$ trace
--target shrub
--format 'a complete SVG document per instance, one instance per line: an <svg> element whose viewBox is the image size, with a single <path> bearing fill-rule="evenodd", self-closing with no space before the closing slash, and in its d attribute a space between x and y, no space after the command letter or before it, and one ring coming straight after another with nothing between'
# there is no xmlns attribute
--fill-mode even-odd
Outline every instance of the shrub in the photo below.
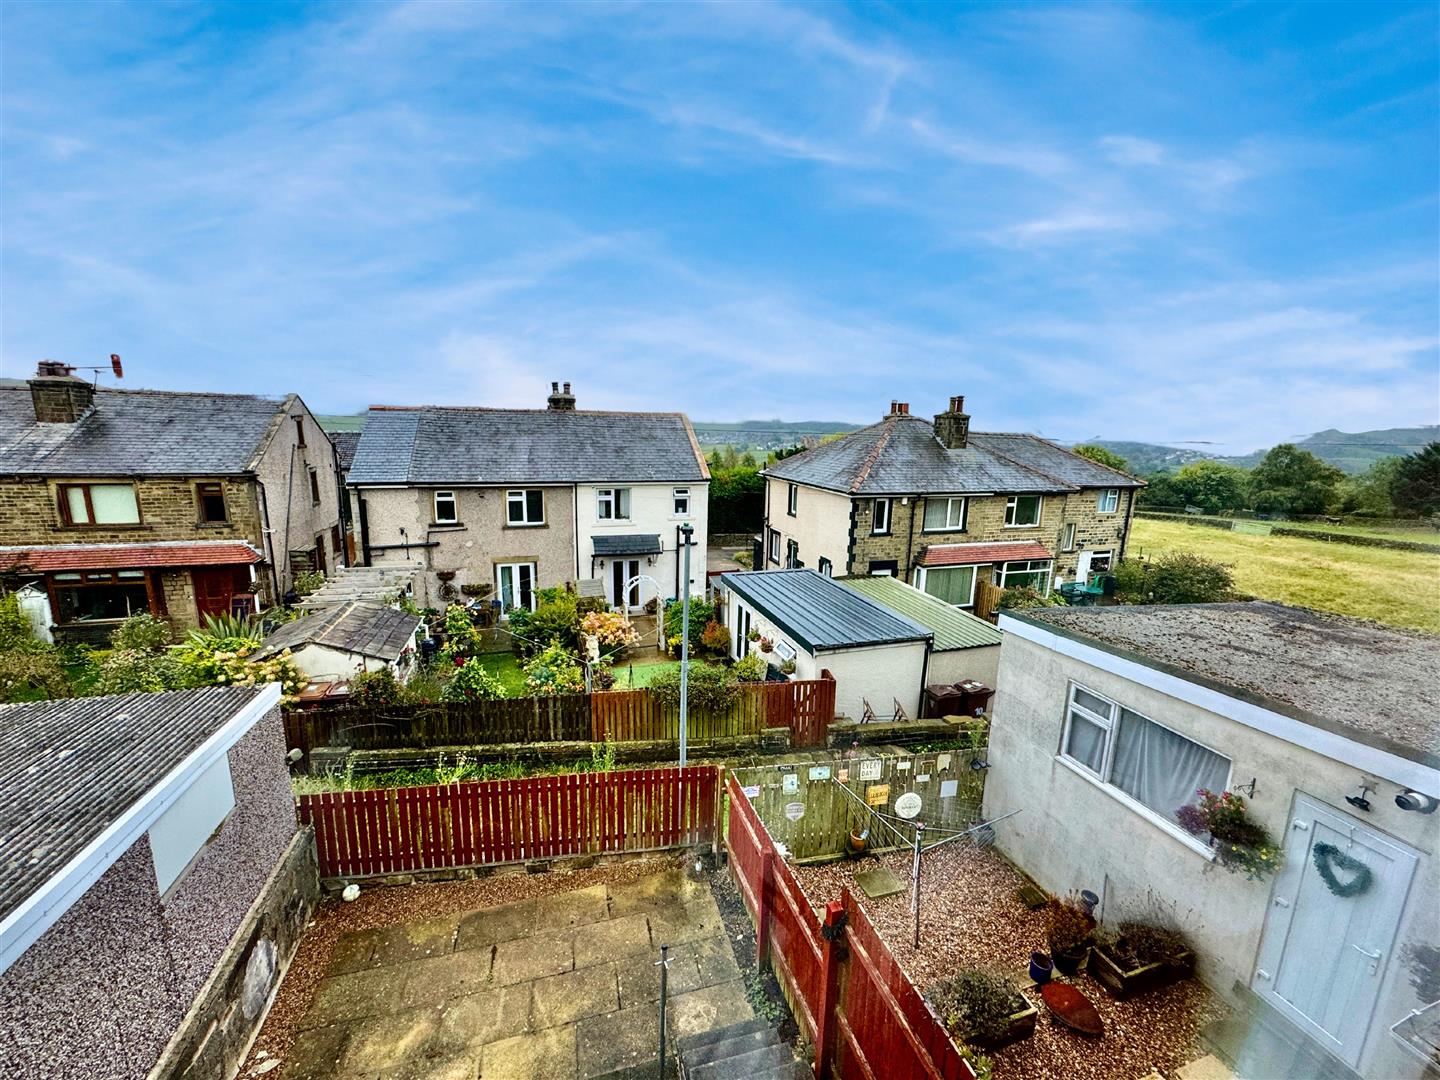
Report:
<svg viewBox="0 0 1440 1080"><path fill-rule="evenodd" d="M1047 595L1030 586L1014 586L1003 590L998 602L998 607L1002 609L1019 609L1058 606L1064 603L1063 599L1053 594Z"/></svg>
<svg viewBox="0 0 1440 1080"><path fill-rule="evenodd" d="M319 590L325 583L326 577L323 571L315 570L307 570L295 575L292 584L294 591L301 597L305 597Z"/></svg>
<svg viewBox="0 0 1440 1080"><path fill-rule="evenodd" d="M731 671L740 682L764 682L769 665L759 653L749 653L734 664Z"/></svg>
<svg viewBox="0 0 1440 1080"><path fill-rule="evenodd" d="M513 650L520 657L530 657L541 651L553 642L559 642L568 652L578 649L579 619L578 598L564 589L551 588L537 591L537 606L533 612L523 609L512 609L508 616Z"/></svg>
<svg viewBox="0 0 1440 1080"><path fill-rule="evenodd" d="M14 649L0 653L0 703L10 703L44 699L71 697L71 685L59 658L53 650L41 648L33 650Z"/></svg>
<svg viewBox="0 0 1440 1080"><path fill-rule="evenodd" d="M241 617L227 614L205 616L201 628L188 633L185 647L195 646L231 650L241 648L245 643L258 644L264 637L261 623L252 616Z"/></svg>
<svg viewBox="0 0 1440 1080"><path fill-rule="evenodd" d="M1102 931L1101 942L1105 949L1126 970L1131 971L1151 964L1177 961L1191 947L1183 933L1169 927L1137 921L1126 921L1113 928Z"/></svg>
<svg viewBox="0 0 1440 1080"><path fill-rule="evenodd" d="M549 696L584 692L584 679L583 670L576 656L558 642L552 641L523 667L527 687L532 695Z"/></svg>
<svg viewBox="0 0 1440 1080"><path fill-rule="evenodd" d="M739 695L738 682L731 670L715 665L700 663L691 663L688 672L688 696L691 707L718 713L728 709ZM650 680L649 688L654 696L665 706L678 706L680 698L680 670L676 668L660 672Z"/></svg>
<svg viewBox="0 0 1440 1080"><path fill-rule="evenodd" d="M478 654L483 644L483 636L474 623L471 613L463 604L451 604L445 608L443 623L446 640L445 652L450 656L468 657Z"/></svg>
<svg viewBox="0 0 1440 1080"><path fill-rule="evenodd" d="M1005 976L977 969L967 969L930 990L930 999L949 1030L963 1038L986 1042L997 1041L1007 1032L1010 1017L1026 1008L1027 1004L1014 982Z"/></svg>
<svg viewBox="0 0 1440 1080"><path fill-rule="evenodd" d="M602 648L616 648L636 644L640 639L640 635L628 617L619 612L587 612L580 620L580 632L594 636Z"/></svg>
<svg viewBox="0 0 1440 1080"><path fill-rule="evenodd" d="M174 643L174 633L169 621L145 613L137 613L126 618L112 634L111 642L114 649L147 652L159 651Z"/></svg>
<svg viewBox="0 0 1440 1080"><path fill-rule="evenodd" d="M497 677L484 667L480 659L472 657L464 661L449 680L445 682L440 692L440 699L446 701L467 701L496 700L506 696L503 685Z"/></svg>
<svg viewBox="0 0 1440 1080"><path fill-rule="evenodd" d="M35 638L31 622L20 606L17 593L4 591L0 596L0 651L27 650L43 647L42 643Z"/></svg>
<svg viewBox="0 0 1440 1080"><path fill-rule="evenodd" d="M413 673L402 689L404 696L402 701L418 704L427 704L443 700L445 683L436 673L433 667L428 666Z"/></svg>
<svg viewBox="0 0 1440 1080"><path fill-rule="evenodd" d="M692 596L690 600L689 621L689 637L691 648L696 648L702 639L706 624L714 619L715 605L701 598ZM664 630L667 640L681 638L683 617L683 603L675 599L667 605L664 617Z"/></svg>
<svg viewBox="0 0 1440 1080"><path fill-rule="evenodd" d="M706 623L701 635L700 643L703 648L718 655L727 655L730 648L730 632L726 626L713 619Z"/></svg>
<svg viewBox="0 0 1440 1080"><path fill-rule="evenodd" d="M191 631L187 642L172 652L185 671L185 686L225 685L253 686L276 681L282 688L281 706L288 707L294 704L309 679L296 665L288 649L277 655L258 660L249 659L260 646L257 626L256 637L233 636L224 631L247 630L243 624L238 628L223 618L208 619L205 631Z"/></svg>
<svg viewBox="0 0 1440 1080"><path fill-rule="evenodd" d="M368 708L388 706L402 702L405 697L405 689L388 666L376 670L359 672L349 680L349 704L357 707Z"/></svg>
<svg viewBox="0 0 1440 1080"><path fill-rule="evenodd" d="M96 694L115 694L137 692L151 693L184 688L190 684L187 670L173 654L130 648L120 648L111 652L100 664L92 692Z"/></svg>
<svg viewBox="0 0 1440 1080"><path fill-rule="evenodd" d="M1154 560L1124 560L1116 570L1116 592L1123 602L1141 604L1183 604L1217 602L1230 599L1233 594L1234 580L1229 566L1191 552L1176 551L1167 553Z"/></svg>
<svg viewBox="0 0 1440 1080"><path fill-rule="evenodd" d="M1092 933L1093 923L1078 900L1071 898L1053 900L1047 907L1045 913L1046 939L1052 954L1066 954L1082 949Z"/></svg>

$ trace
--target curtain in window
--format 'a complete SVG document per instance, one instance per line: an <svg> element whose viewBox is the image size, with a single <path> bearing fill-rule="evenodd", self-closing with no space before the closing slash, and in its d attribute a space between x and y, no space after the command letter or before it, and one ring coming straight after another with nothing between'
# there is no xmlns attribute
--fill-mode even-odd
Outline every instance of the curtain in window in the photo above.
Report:
<svg viewBox="0 0 1440 1080"><path fill-rule="evenodd" d="M1230 763L1227 759L1122 707L1110 782L1151 809L1171 820L1175 820L1175 812L1180 806L1196 802L1197 789L1223 790L1228 780Z"/></svg>
<svg viewBox="0 0 1440 1080"><path fill-rule="evenodd" d="M924 591L952 605L963 606L971 603L972 586L975 570L974 566L940 570L936 569L926 570Z"/></svg>
<svg viewBox="0 0 1440 1080"><path fill-rule="evenodd" d="M1106 730L1073 709L1070 714L1070 726L1068 744L1064 751L1067 755L1083 764L1098 775L1102 769L1105 745Z"/></svg>
<svg viewBox="0 0 1440 1080"><path fill-rule="evenodd" d="M89 488L96 523L106 523L125 524L138 523L139 517L134 489L128 485L93 485Z"/></svg>

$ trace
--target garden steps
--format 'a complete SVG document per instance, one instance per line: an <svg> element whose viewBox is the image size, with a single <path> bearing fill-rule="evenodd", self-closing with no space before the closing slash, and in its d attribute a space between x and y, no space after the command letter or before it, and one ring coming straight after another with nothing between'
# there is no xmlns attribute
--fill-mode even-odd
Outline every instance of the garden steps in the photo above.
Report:
<svg viewBox="0 0 1440 1080"><path fill-rule="evenodd" d="M686 1080L791 1080L802 1073L797 1070L797 1062L791 1049L765 1019L756 1018L679 1040L680 1076Z"/></svg>

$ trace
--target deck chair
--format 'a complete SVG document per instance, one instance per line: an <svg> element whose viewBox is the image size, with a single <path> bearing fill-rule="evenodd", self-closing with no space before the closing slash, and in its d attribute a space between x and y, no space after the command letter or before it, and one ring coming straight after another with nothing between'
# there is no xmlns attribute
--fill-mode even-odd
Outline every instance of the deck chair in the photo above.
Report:
<svg viewBox="0 0 1440 1080"><path fill-rule="evenodd" d="M910 719L903 706L898 699L892 699L894 703L894 711L893 720L897 722L908 722Z"/></svg>
<svg viewBox="0 0 1440 1080"><path fill-rule="evenodd" d="M877 722L878 718L872 707L867 699L862 698L862 716L861 723Z"/></svg>

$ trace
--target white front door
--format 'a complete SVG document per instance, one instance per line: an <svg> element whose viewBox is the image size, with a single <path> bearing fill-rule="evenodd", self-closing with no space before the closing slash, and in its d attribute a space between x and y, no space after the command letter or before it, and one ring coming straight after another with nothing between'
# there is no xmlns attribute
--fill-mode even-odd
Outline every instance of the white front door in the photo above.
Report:
<svg viewBox="0 0 1440 1080"><path fill-rule="evenodd" d="M1093 552L1083 551L1078 554L1077 561L1076 582L1083 585L1088 582L1089 572Z"/></svg>
<svg viewBox="0 0 1440 1080"><path fill-rule="evenodd" d="M502 605L502 613L516 607L534 611L536 606L535 587L536 567L534 563L513 563L511 564L497 564L496 569L496 586L498 595Z"/></svg>
<svg viewBox="0 0 1440 1080"><path fill-rule="evenodd" d="M640 573L638 560L615 559L611 561L610 574L610 599L612 606L623 611L633 611L641 608L640 591L640 583L637 579Z"/></svg>
<svg viewBox="0 0 1440 1080"><path fill-rule="evenodd" d="M1284 843L1286 862L1275 883L1251 989L1331 1053L1353 1067L1358 1065L1418 859L1410 848L1379 833L1353 817L1299 793ZM1359 861L1368 871L1369 885L1353 895L1336 895L1317 866L1324 862L1341 893L1366 872L1343 865L1346 859Z"/></svg>

